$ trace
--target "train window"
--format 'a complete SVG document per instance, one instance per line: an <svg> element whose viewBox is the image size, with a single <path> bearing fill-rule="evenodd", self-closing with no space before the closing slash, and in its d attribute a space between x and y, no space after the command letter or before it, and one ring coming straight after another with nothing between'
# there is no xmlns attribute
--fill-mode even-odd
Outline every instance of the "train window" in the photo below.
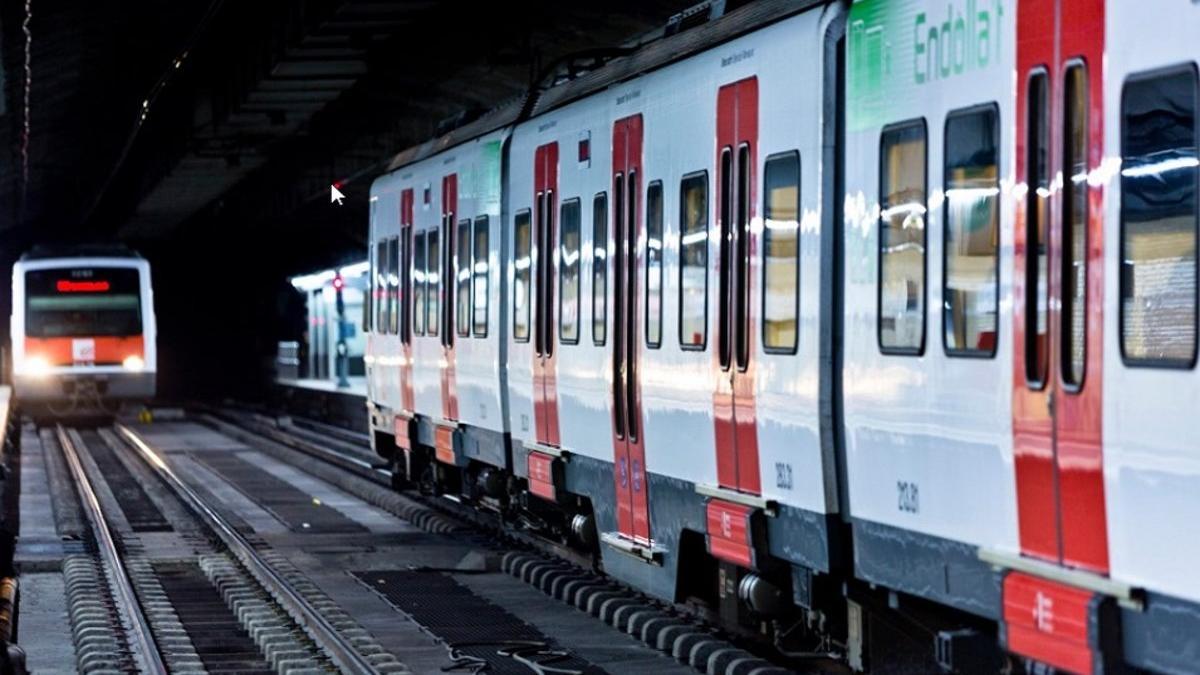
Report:
<svg viewBox="0 0 1200 675"><path fill-rule="evenodd" d="M922 355L925 343L926 287L927 144L925 119L918 119L889 126L882 132L880 150L880 221L878 261L877 336L881 353Z"/></svg>
<svg viewBox="0 0 1200 675"><path fill-rule="evenodd" d="M113 336L122 337L141 335L143 331L139 270L130 268L94 268L74 269L62 267L54 269L29 270L25 274L26 295L25 306L26 337L36 338ZM87 281L71 282L73 278L83 278ZM110 365L107 361L95 365ZM71 354L69 343L67 354ZM88 276L75 276L82 273Z"/></svg>
<svg viewBox="0 0 1200 675"><path fill-rule="evenodd" d="M1086 255L1088 200L1087 173L1087 115L1088 93L1087 74L1083 64L1074 64L1066 69L1064 86L1063 153L1064 172L1063 191L1063 221L1061 255L1061 292L1062 352L1060 358L1063 382L1068 386L1077 387L1082 384L1084 375L1086 340Z"/></svg>
<svg viewBox="0 0 1200 675"><path fill-rule="evenodd" d="M592 269L592 325L593 343L598 346L604 345L606 341L606 306L608 261L607 250L608 240L607 195L602 191L593 198Z"/></svg>
<svg viewBox="0 0 1200 675"><path fill-rule="evenodd" d="M997 345L999 194L997 109L995 104L952 113L947 118L945 127L943 331L945 351L951 356L994 357Z"/></svg>
<svg viewBox="0 0 1200 675"><path fill-rule="evenodd" d="M471 284L472 280L471 257L472 224L470 220L461 220L457 226L457 247L454 267L456 278L456 330L458 335L462 337L468 337L471 329Z"/></svg>
<svg viewBox="0 0 1200 675"><path fill-rule="evenodd" d="M375 303L374 301L375 317L374 326L377 332L383 333L387 324L385 299L386 295L387 276L386 243L381 240L376 245L375 249L376 255L374 268L375 274L374 293Z"/></svg>
<svg viewBox="0 0 1200 675"><path fill-rule="evenodd" d="M528 342L530 334L531 248L531 213L527 210L516 214L514 224L514 264L515 276L513 288L513 336L517 342Z"/></svg>
<svg viewBox="0 0 1200 675"><path fill-rule="evenodd" d="M750 351L749 308L751 291L749 270L750 264L750 244L752 223L750 218L751 164L750 146L744 142L737 150L736 184L736 249L735 253L736 293L734 304L735 360L739 370L745 371L749 367Z"/></svg>
<svg viewBox="0 0 1200 675"><path fill-rule="evenodd" d="M662 337L663 223L663 186L661 181L652 181L648 187L646 201L646 282L645 286L646 300L646 342L649 347L656 348L661 347Z"/></svg>
<svg viewBox="0 0 1200 675"><path fill-rule="evenodd" d="M563 343L576 344L579 340L580 255L581 243L581 203L579 199L573 199L561 203L559 225L560 229L559 296L560 307L559 316L559 324L560 339Z"/></svg>
<svg viewBox="0 0 1200 675"><path fill-rule="evenodd" d="M1120 320L1122 353L1128 365L1191 368L1197 359L1197 249L1198 203L1197 184L1200 165L1197 137L1197 72L1190 66L1131 79L1124 87L1122 99L1121 239Z"/></svg>
<svg viewBox="0 0 1200 675"><path fill-rule="evenodd" d="M473 281L473 310L472 314L473 332L476 337L486 337L488 330L489 278L489 219L486 215L477 217L474 222L472 271Z"/></svg>
<svg viewBox="0 0 1200 675"><path fill-rule="evenodd" d="M388 327L387 332L394 335L399 333L399 263L399 244L398 237L391 237L388 242L387 248L388 258L388 282L389 286L388 293Z"/></svg>
<svg viewBox="0 0 1200 675"><path fill-rule="evenodd" d="M367 290L364 294L362 325L362 330L365 334L373 329L372 321L373 317L373 292L375 281L375 247L373 243L368 246L368 270L367 274L368 284Z"/></svg>
<svg viewBox="0 0 1200 675"><path fill-rule="evenodd" d="M441 241L440 232L435 229L427 233L425 273L427 313L426 318L427 335L434 336L439 335L442 285L441 272Z"/></svg>
<svg viewBox="0 0 1200 675"><path fill-rule="evenodd" d="M721 150L718 193L720 213L719 218L719 288L717 348L719 364L723 370L730 366L732 351L730 329L731 320L728 299L732 282L732 264L733 258L730 243L733 238L732 154L730 147Z"/></svg>
<svg viewBox="0 0 1200 675"><path fill-rule="evenodd" d="M425 335L426 295L427 290L425 264L426 254L426 236L424 232L415 235L413 262L411 266L411 273L413 280L413 313L414 333L419 336Z"/></svg>
<svg viewBox="0 0 1200 675"><path fill-rule="evenodd" d="M794 151L768 157L764 167L764 197L762 330L764 351L771 353L795 353L798 341L799 273L800 240L799 235L799 198L800 160L798 152Z"/></svg>
<svg viewBox="0 0 1200 675"><path fill-rule="evenodd" d="M411 344L412 325L411 327L412 279L411 271L412 265L412 226L402 226L399 242L400 248L400 265L398 272L400 279L400 300L398 309L400 326L400 339L403 344Z"/></svg>
<svg viewBox="0 0 1200 675"><path fill-rule="evenodd" d="M1048 323L1048 270L1047 227L1049 223L1049 112L1048 75L1043 71L1034 74L1029 80L1027 103L1026 182L1025 243L1025 374L1027 382L1035 388L1044 385L1047 370L1049 342Z"/></svg>
<svg viewBox="0 0 1200 675"><path fill-rule="evenodd" d="M685 176L680 182L680 238L679 249L680 267L679 302L680 306L679 341L682 348L688 350L702 350L706 347L707 328L708 206L708 174L704 170Z"/></svg>

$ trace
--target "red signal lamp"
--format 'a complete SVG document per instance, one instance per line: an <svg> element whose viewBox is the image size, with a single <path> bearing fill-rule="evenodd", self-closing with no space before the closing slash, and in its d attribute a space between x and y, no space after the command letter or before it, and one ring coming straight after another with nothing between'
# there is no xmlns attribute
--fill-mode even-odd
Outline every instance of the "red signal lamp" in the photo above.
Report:
<svg viewBox="0 0 1200 675"><path fill-rule="evenodd" d="M343 289L345 284L344 279L340 274L336 274L332 281L332 284L334 289L339 291Z"/></svg>

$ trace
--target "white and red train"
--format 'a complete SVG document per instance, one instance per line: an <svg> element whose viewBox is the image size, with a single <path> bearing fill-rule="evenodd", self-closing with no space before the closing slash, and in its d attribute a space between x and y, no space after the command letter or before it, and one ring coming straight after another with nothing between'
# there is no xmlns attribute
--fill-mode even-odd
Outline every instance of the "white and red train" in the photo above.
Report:
<svg viewBox="0 0 1200 675"><path fill-rule="evenodd" d="M370 256L374 285L367 356L373 443L405 479L493 508L592 551L608 573L659 598L706 605L730 624L793 636L831 637L852 667L867 667L873 628L903 618L929 638L930 657L959 670L995 644L1022 660L1078 673L1130 668L1200 673L1200 437L1200 377L1197 372L1198 83L1200 4L1087 0L862 0L761 2L667 38L401 155L371 190Z"/></svg>
<svg viewBox="0 0 1200 675"><path fill-rule="evenodd" d="M24 255L13 266L11 332L14 393L25 409L60 414L111 413L121 401L145 401L154 397L157 360L156 327L149 263L122 245L82 245L58 249L38 248Z"/></svg>

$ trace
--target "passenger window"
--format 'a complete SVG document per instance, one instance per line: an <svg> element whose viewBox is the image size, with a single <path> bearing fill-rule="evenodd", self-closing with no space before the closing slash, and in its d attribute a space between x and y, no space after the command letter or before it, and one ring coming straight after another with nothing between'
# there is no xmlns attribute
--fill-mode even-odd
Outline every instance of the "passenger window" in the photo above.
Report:
<svg viewBox="0 0 1200 675"><path fill-rule="evenodd" d="M1197 225L1198 217L1197 176L1200 159L1197 144L1197 73L1190 65L1164 74L1131 79L1125 86L1122 98L1121 242L1120 313L1122 353L1129 365L1190 368L1195 364L1197 348Z"/></svg>
<svg viewBox="0 0 1200 675"><path fill-rule="evenodd" d="M410 226L402 226L399 242L400 251L399 266L400 299L398 308L400 328L399 332L402 344L410 344L412 331L411 323L412 283L411 271L412 263L411 241L412 235Z"/></svg>
<svg viewBox="0 0 1200 675"><path fill-rule="evenodd" d="M514 225L514 260L515 278L513 288L513 331L514 339L519 342L528 342L530 335L531 245L531 213L527 210L516 215Z"/></svg>
<svg viewBox="0 0 1200 675"><path fill-rule="evenodd" d="M1044 385L1048 363L1049 342L1048 321L1048 259L1047 228L1049 224L1049 143L1048 78L1045 72L1038 72L1029 79L1027 122L1026 192L1025 231L1026 251L1025 256L1025 372L1027 383L1036 388Z"/></svg>
<svg viewBox="0 0 1200 675"><path fill-rule="evenodd" d="M368 271L367 275L368 287L364 295L362 325L362 329L364 333L370 332L373 328L372 322L373 318L373 294L375 279L375 248L374 244L370 244L368 248Z"/></svg>
<svg viewBox="0 0 1200 675"><path fill-rule="evenodd" d="M457 225L457 248L454 267L456 278L456 314L455 318L457 335L461 337L468 337L471 329L471 287L472 283L471 256L472 229L470 220L462 220Z"/></svg>
<svg viewBox="0 0 1200 675"><path fill-rule="evenodd" d="M607 255L608 233L607 208L607 194L602 192L596 195L593 200L592 266L592 319L593 341L594 345L603 346L606 341L606 305L608 260Z"/></svg>
<svg viewBox="0 0 1200 675"><path fill-rule="evenodd" d="M662 329L662 277L663 189L661 181L653 181L648 187L646 202L646 234L647 238L646 263L646 342L649 347L656 348L661 347Z"/></svg>
<svg viewBox="0 0 1200 675"><path fill-rule="evenodd" d="M426 261L425 265L427 314L426 315L427 334L431 336L437 336L439 331L441 304L441 256L440 233L437 229L427 232Z"/></svg>
<svg viewBox="0 0 1200 675"><path fill-rule="evenodd" d="M702 350L706 347L707 327L707 289L708 229L707 172L703 171L684 176L680 186L680 282L679 301L680 305L679 340L682 349Z"/></svg>
<svg viewBox="0 0 1200 675"><path fill-rule="evenodd" d="M943 314L945 351L950 355L991 357L995 354L997 342L998 266L998 216L999 204L997 111L994 105L949 114L945 129L945 157L944 174L945 198Z"/></svg>
<svg viewBox="0 0 1200 675"><path fill-rule="evenodd" d="M1082 65L1071 65L1065 73L1064 92L1063 160L1064 164L1063 199L1063 234L1061 275L1061 314L1062 318L1061 367L1063 383L1077 388L1083 382L1086 351L1086 282L1087 200L1088 196L1087 175L1087 114L1088 94L1087 73Z"/></svg>
<svg viewBox="0 0 1200 675"><path fill-rule="evenodd" d="M560 228L559 299L560 339L563 343L576 344L579 340L580 253L581 241L581 203L578 198L561 203L559 224Z"/></svg>
<svg viewBox="0 0 1200 675"><path fill-rule="evenodd" d="M392 237L388 243L389 273L389 292L388 297L389 315L388 332L393 335L398 334L399 312L399 256L398 237Z"/></svg>
<svg viewBox="0 0 1200 675"><path fill-rule="evenodd" d="M764 169L763 288L762 326L764 351L771 353L795 353L798 341L799 273L800 240L799 235L799 195L800 163L798 151L768 157Z"/></svg>
<svg viewBox="0 0 1200 675"><path fill-rule="evenodd" d="M377 243L375 249L376 255L374 268L375 272L374 297L375 321L375 329L377 333L385 333L387 324L386 305L387 269L386 248L386 242L382 240Z"/></svg>
<svg viewBox="0 0 1200 675"><path fill-rule="evenodd" d="M471 272L473 279L473 332L476 337L486 337L488 330L489 278L489 216L478 216L474 222L473 262Z"/></svg>
<svg viewBox="0 0 1200 675"><path fill-rule="evenodd" d="M926 126L923 118L886 127L882 133L880 149L880 221L878 261L879 274L877 335L881 352L888 354L922 354L925 342L927 167Z"/></svg>
<svg viewBox="0 0 1200 675"><path fill-rule="evenodd" d="M419 336L425 335L426 298L426 274L425 270L426 248L426 236L424 232L415 235L413 262L411 272L413 279L413 311L414 333Z"/></svg>

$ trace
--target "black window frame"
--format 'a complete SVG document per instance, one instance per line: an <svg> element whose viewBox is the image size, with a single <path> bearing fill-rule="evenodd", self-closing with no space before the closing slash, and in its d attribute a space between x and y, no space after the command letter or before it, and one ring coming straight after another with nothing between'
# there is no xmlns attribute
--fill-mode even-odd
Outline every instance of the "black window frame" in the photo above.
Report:
<svg viewBox="0 0 1200 675"><path fill-rule="evenodd" d="M1043 64L1030 69L1025 81L1026 109L1018 113L1025 115L1025 181L1027 190L1024 200L1025 268L1019 272L1024 276L1024 324L1025 340L1022 346L1024 363L1023 374L1027 388L1033 391L1045 390L1050 378L1050 297L1049 293L1050 273L1050 235L1053 219L1036 223L1029 214L1038 212L1038 199L1047 199L1046 216L1052 216L1050 197L1039 197L1037 190L1044 187L1048 192L1053 179L1051 119L1053 96L1048 68ZM1032 179L1035 149L1032 135L1035 112L1039 119L1044 138L1036 139L1045 144L1044 176L1038 176L1037 185ZM1044 363L1039 362L1037 324L1039 316L1039 283L1045 281L1046 325L1047 342L1045 346ZM1039 243L1033 228L1035 224L1041 228L1045 245L1046 267L1044 281L1041 276ZM1034 111L1032 91L1035 83L1040 83L1041 110Z"/></svg>
<svg viewBox="0 0 1200 675"><path fill-rule="evenodd" d="M472 301L470 319L472 335L477 338L487 338L490 319L490 270L490 245L491 237L489 216L485 214L474 218L472 222L472 234L471 283ZM484 236L484 244L481 256L479 249L479 235L481 231ZM482 308L482 330L477 316ZM482 278L482 294L476 282Z"/></svg>
<svg viewBox="0 0 1200 675"><path fill-rule="evenodd" d="M800 333L800 320L801 290L802 233L800 222L803 214L802 199L802 160L798 148L769 154L763 163L762 176L762 243L760 247L760 279L761 289L759 325L760 339L764 354L781 355L793 355L798 352ZM768 168L773 161L779 161L794 157L796 170L796 272L794 302L794 338L792 346L769 346L767 340L766 306L767 292L767 233L766 220L768 209L767 179Z"/></svg>
<svg viewBox="0 0 1200 675"><path fill-rule="evenodd" d="M526 208L516 212L513 217L513 248L512 259L514 267L514 275L511 301L512 305L512 331L513 341L522 344L530 342L534 331L531 303L532 295L531 291L534 280L534 271L532 267L532 254L535 234L532 208ZM528 251L529 265L526 269L527 279L525 286L525 301L524 305L525 323L525 335L521 337L518 331L518 308L516 304L518 288L517 277L522 272L515 267L519 259L516 249L519 245L518 222L523 216L526 220L529 230Z"/></svg>
<svg viewBox="0 0 1200 675"><path fill-rule="evenodd" d="M387 292L388 296L388 323L386 329L387 335L399 335L400 282L400 270L399 235L387 238L387 252L389 273L387 278L388 286Z"/></svg>
<svg viewBox="0 0 1200 675"><path fill-rule="evenodd" d="M881 355L923 357L928 343L929 283L929 137L927 117L921 116L886 125L881 130L878 147L879 154L877 184L878 200L882 206L884 199L885 136L889 133L919 127L922 135L924 148L923 171L923 203L926 210L922 238L922 269L921 338L918 347L889 346L884 344L882 337L883 240L882 235L882 211L875 225L877 233L876 252L876 304L876 342Z"/></svg>
<svg viewBox="0 0 1200 675"><path fill-rule="evenodd" d="M1076 189L1068 162L1068 148L1072 149L1068 126L1071 120L1068 103L1072 101L1072 94L1068 86L1072 71L1079 70L1082 74L1084 85L1083 115L1084 137L1083 159L1086 171L1090 150L1090 125L1091 121L1090 102L1092 75L1086 61L1081 58L1072 58L1065 63L1060 74L1062 97L1060 139L1060 170L1063 177L1060 199L1059 268L1059 321L1058 378L1065 392L1074 393L1082 391L1087 379L1089 320L1088 285L1091 205L1090 200L1090 188L1085 180L1083 184L1082 244L1084 277L1083 282L1082 342L1083 356L1082 370L1076 380L1070 370L1071 343L1068 339L1069 311L1074 300L1066 291L1068 276L1067 266L1071 255L1068 240L1072 235L1067 217L1072 207L1070 198Z"/></svg>
<svg viewBox="0 0 1200 675"><path fill-rule="evenodd" d="M609 266L609 252L608 248L609 228L608 217L609 213L608 196L606 190L594 194L592 201L592 230L591 279L592 288L591 299L592 310L591 314L592 338L593 345L603 347L607 341L607 318L609 313L608 288ZM603 313L597 313L597 269L601 270L603 283L599 290L603 301ZM597 237L598 232L604 235L597 244ZM602 209L601 217L597 218L597 208ZM603 251L603 257L597 256L597 251Z"/></svg>
<svg viewBox="0 0 1200 675"><path fill-rule="evenodd" d="M643 315L644 324L643 336L648 349L660 349L663 343L664 325L664 310L665 252L665 186L660 178L647 183L646 189L644 221L645 225L645 251L643 300L645 305ZM658 238L659 244L657 265L658 291L657 342L650 339L650 309L651 249L650 245L651 211L651 195L656 189L658 193L659 207Z"/></svg>
<svg viewBox="0 0 1200 675"><path fill-rule="evenodd" d="M426 231L425 269L426 335L430 337L440 337L443 333L444 312L446 311L443 290L442 258L443 254L442 248L445 244L441 226L433 228ZM432 284L430 280L431 272L437 275L437 285ZM436 309L431 301L435 297L437 301ZM436 237L436 246L431 244Z"/></svg>
<svg viewBox="0 0 1200 675"><path fill-rule="evenodd" d="M997 239L993 255L996 270L993 291L996 324L995 339L990 350L964 349L952 349L948 347L946 326L947 310L947 284L949 221L950 200L947 195L948 169L946 147L947 134L951 120L989 111L994 115L994 140L997 168L996 185L998 189L1003 176L1003 142L1000 109L997 102L991 101L952 110L945 117L942 132L942 203L941 308L942 319L941 334L943 353L947 357L985 360L996 359L1002 338L1000 300L1000 237L1003 220L1001 212L1004 202L1001 194L996 194L997 206L995 216L995 226Z"/></svg>
<svg viewBox="0 0 1200 675"><path fill-rule="evenodd" d="M711 195L708 169L704 169L683 174L679 182L679 235L678 258L679 262L678 305L678 317L677 336L681 350L702 352L706 351L709 332L709 271L711 239L709 210L711 205ZM704 329L700 343L685 342L683 334L684 317L684 245L686 204L684 200L684 186L689 180L702 179L705 200L703 228L705 235L703 246L704 255L703 314L703 323Z"/></svg>
<svg viewBox="0 0 1200 675"><path fill-rule="evenodd" d="M1118 342L1122 364L1128 368L1189 371L1195 368L1200 350L1200 166L1196 169L1197 185L1197 203L1193 228L1197 242L1196 269L1193 286L1194 326L1194 336L1190 358L1186 361L1171 359L1130 357L1126 352L1124 305L1126 282L1124 263L1126 259L1125 243L1127 207L1124 197L1124 184L1119 184L1117 188L1121 193L1118 236L1118 290L1117 294ZM1120 107L1118 113L1120 120L1119 139L1122 162L1127 155L1125 142L1126 136L1126 108L1129 84L1184 74L1191 75L1196 108L1194 112L1195 140L1197 148L1197 157L1200 158L1200 74L1195 63L1191 61L1135 73L1127 76L1122 84Z"/></svg>
<svg viewBox="0 0 1200 675"><path fill-rule="evenodd" d="M424 337L427 333L426 320L427 316L428 294L428 287L426 275L427 244L426 231L413 231L413 251L412 262L409 273L413 277L412 290L414 300L411 304L413 332L413 336ZM420 299L416 299L419 288ZM416 258L419 249L420 259ZM415 277L419 271L420 278Z"/></svg>
<svg viewBox="0 0 1200 675"><path fill-rule="evenodd" d="M583 244L582 199L577 197L559 201L557 225L559 230L557 239L558 249L558 262L557 279L558 287L558 336L560 344L575 345L580 344L582 329L582 319L581 304L583 280L583 263L582 256ZM573 338L568 338L565 333L564 319L566 315L564 308L566 299L564 276L566 270L565 253L566 240L563 229L566 221L564 216L568 207L574 207L577 211L576 223L578 247L575 266L576 284L574 303L575 303L575 334Z"/></svg>
<svg viewBox="0 0 1200 675"><path fill-rule="evenodd" d="M473 221L469 218L464 218L456 221L454 232L455 236L454 257L454 275L455 300L453 308L454 333L457 337L469 338L471 334L471 326L473 322L473 271L468 263L466 279L463 279L462 238L465 232L466 238L467 263L473 262L472 250L474 239ZM463 284L467 292L463 293Z"/></svg>

